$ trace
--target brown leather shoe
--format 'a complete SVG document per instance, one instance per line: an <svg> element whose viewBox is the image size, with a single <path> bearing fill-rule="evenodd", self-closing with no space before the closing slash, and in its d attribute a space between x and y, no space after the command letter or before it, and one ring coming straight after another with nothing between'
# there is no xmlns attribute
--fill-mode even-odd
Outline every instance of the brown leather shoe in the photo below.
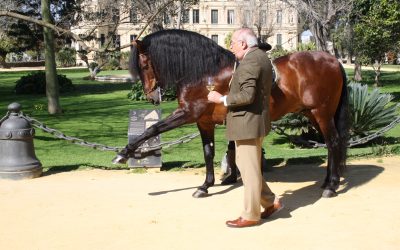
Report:
<svg viewBox="0 0 400 250"><path fill-rule="evenodd" d="M259 224L260 221L254 221L244 220L243 218L239 217L238 219L229 221L226 221L226 225L229 227L239 228L248 227L254 226Z"/></svg>
<svg viewBox="0 0 400 250"><path fill-rule="evenodd" d="M281 200L277 199L276 198L273 205L267 208L261 213L261 217L262 219L266 219L270 217L273 214L278 212L284 208L284 204L279 201Z"/></svg>

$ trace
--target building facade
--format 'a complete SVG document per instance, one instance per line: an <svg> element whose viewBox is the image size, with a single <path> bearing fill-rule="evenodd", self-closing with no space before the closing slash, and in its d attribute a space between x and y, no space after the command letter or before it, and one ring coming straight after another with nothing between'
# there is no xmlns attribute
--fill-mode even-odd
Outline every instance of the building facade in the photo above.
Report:
<svg viewBox="0 0 400 250"><path fill-rule="evenodd" d="M164 28L178 28L197 32L212 39L221 46L226 48L231 35L234 30L243 27L248 27L253 29L257 35L273 47L280 46L284 49L289 50L295 50L300 40L300 33L301 33L299 17L296 10L283 2L278 0L221 0L217 1L213 0L199 0L198 4L180 8L179 15L173 15L163 14L162 20ZM133 5L128 8L124 5L112 7L117 14L113 17L120 20L115 33L112 26L93 27L84 24L73 28L72 31L77 34L84 34L90 30L95 29L95 34L96 38L89 43L90 46L101 47L107 42L107 34L113 31L115 34L112 39L115 46L119 46L128 44L135 38L145 25L144 19L134 7L135 1L132 1ZM103 8L100 0L87 1L87 8L94 10ZM75 44L76 49L79 49L79 45ZM130 47L123 49L128 51Z"/></svg>

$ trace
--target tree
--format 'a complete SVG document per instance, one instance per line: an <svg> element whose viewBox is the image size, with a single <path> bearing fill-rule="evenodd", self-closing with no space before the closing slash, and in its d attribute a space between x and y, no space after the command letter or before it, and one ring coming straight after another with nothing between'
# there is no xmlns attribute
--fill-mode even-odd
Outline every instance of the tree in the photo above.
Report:
<svg viewBox="0 0 400 250"><path fill-rule="evenodd" d="M93 6L87 5L87 1L79 0L70 1L52 0L52 4L51 11L53 18L56 22L55 24L49 23L34 17L24 15L15 11L15 9L11 9L0 10L0 16L10 17L14 18L52 29L56 35L62 36L72 40L79 45L80 49L77 53L86 64L90 73L90 78L94 78L108 60L107 58L112 57L115 51L119 51L130 46L130 43L122 45L118 42L116 31L119 25L126 23L132 22L131 18L146 20L144 24L149 23L151 32L162 29L162 13L168 7L170 11L175 11L173 3L177 1L171 0L154 1L152 0L137 0L133 1L123 0L103 0ZM97 35L99 29L105 32L104 43L100 48L92 41L101 40ZM94 57L100 60L94 63L89 63L88 54L95 53ZM198 0L180 0L187 5L196 3ZM28 2L36 2L39 0L24 0ZM70 30L73 25L74 30Z"/></svg>
<svg viewBox="0 0 400 250"><path fill-rule="evenodd" d="M45 61L46 83L46 94L48 102L48 112L51 114L61 113L62 112L59 100L59 88L56 67L55 53L54 46L54 35L52 30L44 26L43 31L45 47ZM49 0L41 0L41 6L43 22L44 21L51 24L53 23L52 18L50 12L50 4Z"/></svg>
<svg viewBox="0 0 400 250"><path fill-rule="evenodd" d="M357 0L355 7L357 21L354 25L355 40L355 49L356 53L359 58L365 58L366 62L372 65L375 72L375 86L380 86L379 78L381 73L380 69L385 59L385 54L392 50L399 50L398 45L400 38L400 2L396 0Z"/></svg>
<svg viewBox="0 0 400 250"><path fill-rule="evenodd" d="M5 60L7 54L11 52L16 51L17 45L17 44L16 40L11 37L9 37L2 32L0 32L0 67L7 67Z"/></svg>
<svg viewBox="0 0 400 250"><path fill-rule="evenodd" d="M255 26L257 30L257 35L258 39L262 42L266 42L267 38L272 36L274 28L274 22L273 18L267 18L275 15L270 12L276 10L271 6L276 6L276 1L272 0L251 0L249 1L242 1L241 6L242 12L240 16L242 26L245 27L251 28Z"/></svg>
<svg viewBox="0 0 400 250"><path fill-rule="evenodd" d="M353 0L300 0L296 1L290 0L281 0L284 2L292 6L297 9L299 13L305 20L307 24L315 39L316 46L318 50L328 51L329 47L327 42L330 40L331 30L335 24L339 16L349 12L352 8Z"/></svg>

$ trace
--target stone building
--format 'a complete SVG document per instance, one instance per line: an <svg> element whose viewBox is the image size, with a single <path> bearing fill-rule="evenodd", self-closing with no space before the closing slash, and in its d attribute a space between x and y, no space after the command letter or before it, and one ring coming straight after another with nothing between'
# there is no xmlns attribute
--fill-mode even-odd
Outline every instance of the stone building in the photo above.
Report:
<svg viewBox="0 0 400 250"><path fill-rule="evenodd" d="M295 50L300 40L301 27L297 10L278 0L206 0L199 0L198 4L180 7L179 15L173 15L163 14L162 21L164 28L178 28L197 32L210 38L223 47L227 47L227 43L233 31L241 27L248 27L253 28L256 34L274 47L279 46L287 50ZM113 31L116 35L112 36L113 43L117 46L122 46L130 43L137 35L141 31L145 24L145 20L136 10L134 5L136 1L132 1L133 5L110 6L103 2L104 7L102 7L102 0L88 0L86 8L101 12L102 8L108 8L113 10L115 14L113 18L117 18L120 22L115 31L112 26L93 27L93 25L87 25L83 22L79 27L73 27L72 32L79 34L84 34L91 30L95 30L94 35L97 38L89 42L90 46L100 47L107 43L107 34ZM79 49L79 45L75 44L76 49ZM130 50L128 47L122 50Z"/></svg>

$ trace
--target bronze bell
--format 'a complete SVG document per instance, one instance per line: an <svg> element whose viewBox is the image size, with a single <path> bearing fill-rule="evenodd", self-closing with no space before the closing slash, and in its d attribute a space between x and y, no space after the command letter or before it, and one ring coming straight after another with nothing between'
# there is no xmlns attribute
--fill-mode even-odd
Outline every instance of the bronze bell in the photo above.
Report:
<svg viewBox="0 0 400 250"><path fill-rule="evenodd" d="M35 131L32 127L29 121L20 115L21 105L17 103L11 103L8 107L9 112L0 124L0 179L11 179L15 180L39 177L42 172L42 166L40 162L37 158L34 151L33 139Z"/></svg>

